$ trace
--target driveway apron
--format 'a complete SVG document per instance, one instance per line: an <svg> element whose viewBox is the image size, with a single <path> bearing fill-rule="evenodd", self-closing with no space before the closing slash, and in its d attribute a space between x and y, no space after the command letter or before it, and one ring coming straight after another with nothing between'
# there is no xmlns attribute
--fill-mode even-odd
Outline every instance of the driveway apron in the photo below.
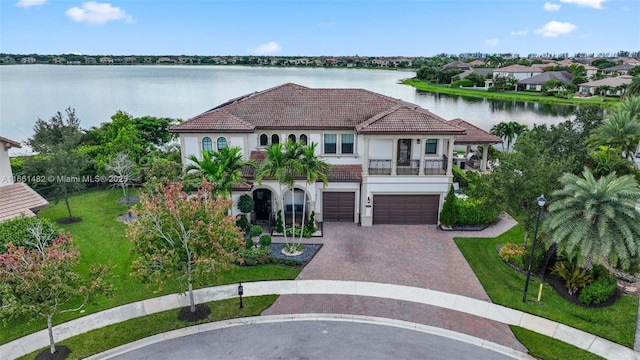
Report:
<svg viewBox="0 0 640 360"><path fill-rule="evenodd" d="M305 239L307 243L322 243L323 247L297 277L302 280L345 280L387 283L425 288L462 295L490 302L487 294L452 239L460 234L441 231L432 225L377 225L370 227L361 227L352 223L325 223L322 238ZM527 351L517 340L507 325L470 315L428 305L379 298L339 295L283 295L262 314L269 315L299 313L339 313L386 317L439 327L475 336L521 351ZM493 236L497 229L488 229L487 234ZM507 225L513 226L512 219L504 219ZM475 236L480 234L466 233L461 236ZM275 242L284 240L275 236Z"/></svg>

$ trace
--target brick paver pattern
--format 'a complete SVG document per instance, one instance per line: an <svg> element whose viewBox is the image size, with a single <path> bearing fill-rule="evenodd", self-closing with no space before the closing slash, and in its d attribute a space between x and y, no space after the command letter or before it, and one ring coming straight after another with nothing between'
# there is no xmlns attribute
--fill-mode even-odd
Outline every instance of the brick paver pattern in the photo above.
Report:
<svg viewBox="0 0 640 360"><path fill-rule="evenodd" d="M363 227L350 223L325 223L323 237L307 239L306 243L322 243L323 247L297 277L302 280L345 280L379 282L425 288L467 296L491 302L489 298L470 267L453 241L453 236L494 237L515 225L515 221L507 215L495 225L481 232L448 232L439 230L436 226L420 225L408 226L402 225L375 225L371 227ZM526 352L525 348L519 343L507 325L470 315L432 306L388 299L340 295L283 295L262 314L269 315L296 313L338 313L377 316L414 322L461 332ZM273 238L277 242L283 238Z"/></svg>

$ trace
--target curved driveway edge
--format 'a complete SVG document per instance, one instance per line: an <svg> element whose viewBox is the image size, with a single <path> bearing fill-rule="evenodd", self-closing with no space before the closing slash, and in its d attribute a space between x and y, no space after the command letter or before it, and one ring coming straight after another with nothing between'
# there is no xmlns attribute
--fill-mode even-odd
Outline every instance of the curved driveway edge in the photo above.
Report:
<svg viewBox="0 0 640 360"><path fill-rule="evenodd" d="M560 340L608 359L640 359L640 353L613 342L565 325L520 311L464 296L421 288L380 283L348 281L314 280L287 280L243 283L245 296L256 296L274 294L332 294L376 297L420 303L440 307L473 315L510 325L515 325ZM57 342L102 327L134 318L181 307L188 305L188 298L184 295L173 294L124 305L92 314L55 326L53 332ZM0 346L0 354L3 359L13 359L48 346L48 336L46 329ZM194 295L197 303L221 300L238 297L236 284L195 290Z"/></svg>
<svg viewBox="0 0 640 360"><path fill-rule="evenodd" d="M294 315L281 315L261 316L233 319L211 323L202 324L154 335L86 358L88 360L105 360L164 341L209 331L239 326L283 322L308 321L321 321L348 322L400 328L439 336L477 346L516 359L535 360L527 354L475 337L457 332L425 325L403 321L377 317L341 314L296 314Z"/></svg>

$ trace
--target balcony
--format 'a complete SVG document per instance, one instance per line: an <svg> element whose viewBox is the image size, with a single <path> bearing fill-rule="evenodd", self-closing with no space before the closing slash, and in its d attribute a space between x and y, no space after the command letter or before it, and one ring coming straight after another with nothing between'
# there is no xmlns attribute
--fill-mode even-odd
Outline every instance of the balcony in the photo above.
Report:
<svg viewBox="0 0 640 360"><path fill-rule="evenodd" d="M424 175L446 175L448 161L446 155L441 159L428 159L424 161ZM368 171L370 175L391 175L392 169L392 159L369 159ZM409 160L411 161L396 165L396 171L397 175L404 176L419 175L420 160Z"/></svg>

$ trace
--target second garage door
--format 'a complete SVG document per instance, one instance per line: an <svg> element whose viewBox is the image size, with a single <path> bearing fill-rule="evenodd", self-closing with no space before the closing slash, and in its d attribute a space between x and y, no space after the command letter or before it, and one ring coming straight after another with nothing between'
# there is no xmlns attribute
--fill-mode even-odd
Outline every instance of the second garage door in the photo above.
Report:
<svg viewBox="0 0 640 360"><path fill-rule="evenodd" d="M440 195L373 195L373 224L437 224L438 218L439 201Z"/></svg>
<svg viewBox="0 0 640 360"><path fill-rule="evenodd" d="M355 197L355 192L323 192L323 221L328 222L334 221L335 222L354 222Z"/></svg>

